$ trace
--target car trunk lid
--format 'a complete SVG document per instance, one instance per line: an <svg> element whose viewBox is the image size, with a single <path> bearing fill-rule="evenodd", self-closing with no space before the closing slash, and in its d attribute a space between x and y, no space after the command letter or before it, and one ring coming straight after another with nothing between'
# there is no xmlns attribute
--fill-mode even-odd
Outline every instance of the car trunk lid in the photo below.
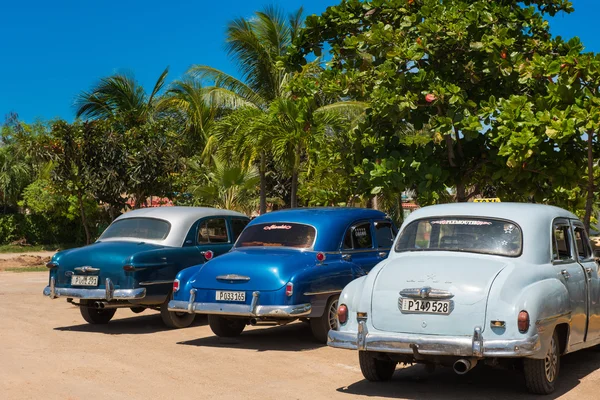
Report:
<svg viewBox="0 0 600 400"><path fill-rule="evenodd" d="M374 283L371 312L373 325L376 329L393 332L423 334L460 336L473 334L475 325L485 329L484 325L487 299L493 281L506 265L506 261L502 257L454 252L431 252L422 252L406 253L388 263L379 273ZM434 314L421 311L401 312L401 299L449 301L449 314Z"/></svg>

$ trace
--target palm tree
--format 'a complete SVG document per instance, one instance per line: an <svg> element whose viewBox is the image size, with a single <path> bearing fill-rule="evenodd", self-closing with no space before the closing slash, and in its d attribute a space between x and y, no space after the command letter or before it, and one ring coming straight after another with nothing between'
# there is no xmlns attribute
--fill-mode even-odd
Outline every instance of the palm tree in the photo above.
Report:
<svg viewBox="0 0 600 400"><path fill-rule="evenodd" d="M215 157L213 160L214 166L209 173L204 174L204 182L197 186L191 188L191 193L200 198L201 203L224 209L241 211L249 214L255 207L254 197L256 188L259 178L258 172L254 166L244 167L238 164L229 164ZM202 171L201 167L197 165L189 165L190 169L197 172Z"/></svg>
<svg viewBox="0 0 600 400"><path fill-rule="evenodd" d="M187 77L182 80L178 80L173 82L158 102L157 107L158 111L172 112L180 115L184 125L184 133L190 140L193 144L193 148L204 148L207 144L210 135L209 133L219 113L219 108L215 106L215 102L210 100L211 94L209 89L203 87L199 81Z"/></svg>
<svg viewBox="0 0 600 400"><path fill-rule="evenodd" d="M125 129L140 125L154 118L159 97L159 93L164 86L168 71L168 67L160 74L149 96L143 87L135 79L133 75L120 73L102 79L89 91L83 91L75 98L76 118L99 119L117 118L121 120Z"/></svg>
<svg viewBox="0 0 600 400"><path fill-rule="evenodd" d="M0 190L2 191L3 209L3 213L6 214L7 204L15 205L23 189L30 183L31 177L31 167L27 160L11 145L0 147Z"/></svg>

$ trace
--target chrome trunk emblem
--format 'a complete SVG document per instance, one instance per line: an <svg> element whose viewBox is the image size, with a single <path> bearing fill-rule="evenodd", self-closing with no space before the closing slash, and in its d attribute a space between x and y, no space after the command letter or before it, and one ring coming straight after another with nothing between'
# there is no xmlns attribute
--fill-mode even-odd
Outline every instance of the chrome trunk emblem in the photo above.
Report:
<svg viewBox="0 0 600 400"><path fill-rule="evenodd" d="M432 299L449 299L455 296L451 292L444 290L436 289L426 286L427 287L415 288L410 288L404 289L398 293L401 295L399 296L411 298Z"/></svg>
<svg viewBox="0 0 600 400"><path fill-rule="evenodd" d="M250 278L251 277L234 274L228 274L224 275L221 275L216 277L217 280L222 281L229 281L246 282L250 280Z"/></svg>
<svg viewBox="0 0 600 400"><path fill-rule="evenodd" d="M78 267L74 268L75 271L85 273L97 272L101 270L100 269L89 266L80 266L82 267Z"/></svg>

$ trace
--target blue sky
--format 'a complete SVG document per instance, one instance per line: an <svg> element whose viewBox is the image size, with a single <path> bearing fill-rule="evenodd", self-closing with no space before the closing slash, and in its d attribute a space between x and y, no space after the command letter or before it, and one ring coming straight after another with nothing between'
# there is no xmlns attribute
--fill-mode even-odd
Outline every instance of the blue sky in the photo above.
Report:
<svg viewBox="0 0 600 400"><path fill-rule="evenodd" d="M329 5L338 4L337 0L246 0L196 1L172 0L168 1L146 0L45 0L11 1L5 0L0 15L1 58L0 63L0 123L9 111L17 112L23 121L32 122L37 118L48 119L59 117L72 120L74 116L72 102L77 93L90 87L100 78L119 71L131 71L145 87L151 87L166 66L170 66L170 80L180 77L191 64L207 64L235 75L235 66L228 61L224 48L224 33L227 22L236 17L248 17L266 4L277 4L290 12L303 5L307 14L321 13ZM557 16L551 21L552 33L567 38L579 35L588 51L600 52L600 39L597 33L597 17L600 13L600 0L572 0L577 11L573 14Z"/></svg>

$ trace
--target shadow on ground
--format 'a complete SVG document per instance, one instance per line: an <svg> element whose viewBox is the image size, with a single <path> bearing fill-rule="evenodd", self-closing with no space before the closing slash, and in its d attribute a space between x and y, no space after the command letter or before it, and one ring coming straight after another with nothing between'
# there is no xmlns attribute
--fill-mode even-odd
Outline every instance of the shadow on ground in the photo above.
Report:
<svg viewBox="0 0 600 400"><path fill-rule="evenodd" d="M116 316L118 317L120 313L128 313L134 316L126 318L120 318L111 320L108 324L102 325L94 325L86 323L71 326L59 327L53 329L60 331L72 331L83 332L102 333L111 335L128 334L149 334L169 330L164 324L159 313L150 313L146 311L140 314L133 314L128 310L118 310ZM208 324L206 316L197 315L192 326L200 326ZM147 312L149 315L143 315Z"/></svg>
<svg viewBox="0 0 600 400"><path fill-rule="evenodd" d="M298 322L283 326L267 326L244 331L238 338L222 338L213 336L180 342L177 344L196 346L202 346L228 348L245 349L260 351L302 351L315 349L325 346L314 339L309 325L301 322Z"/></svg>
<svg viewBox="0 0 600 400"><path fill-rule="evenodd" d="M535 395L527 394L522 373L518 371L493 368L485 366L479 366L464 376L455 375L450 368L438 368L434 373L428 373L422 365L416 365L398 370L391 381L382 383L375 383L364 380L337 389L338 392L348 394L352 396L375 396L391 398L441 400L459 399L464 400L479 400L484 399L488 400L538 399L543 398ZM584 350L562 357L560 375L556 390L552 395L544 396L543 399L555 399L570 391L578 385L583 378L600 368L600 352L588 350Z"/></svg>

